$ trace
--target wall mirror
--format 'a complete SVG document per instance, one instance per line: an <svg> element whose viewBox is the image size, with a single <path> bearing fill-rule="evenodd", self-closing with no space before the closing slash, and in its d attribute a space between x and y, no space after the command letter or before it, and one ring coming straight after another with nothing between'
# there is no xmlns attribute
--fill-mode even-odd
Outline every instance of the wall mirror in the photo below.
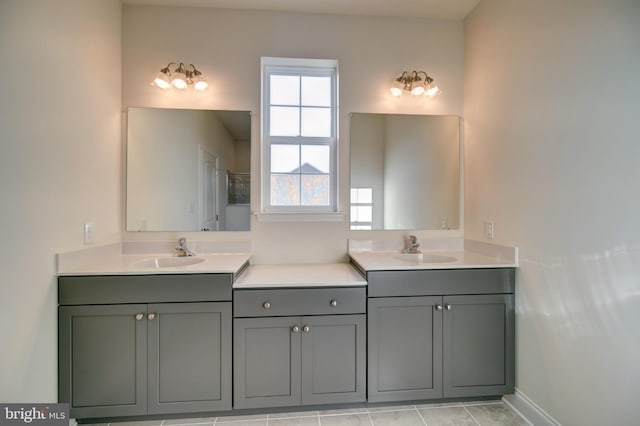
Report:
<svg viewBox="0 0 640 426"><path fill-rule="evenodd" d="M132 108L127 109L126 223L126 231L248 231L250 227L250 186L251 114L247 111L226 111L144 108Z"/></svg>
<svg viewBox="0 0 640 426"><path fill-rule="evenodd" d="M405 115L387 114L353 113L350 120L351 178L350 222L352 230L412 230L457 229L460 225L460 118L456 116Z"/></svg>

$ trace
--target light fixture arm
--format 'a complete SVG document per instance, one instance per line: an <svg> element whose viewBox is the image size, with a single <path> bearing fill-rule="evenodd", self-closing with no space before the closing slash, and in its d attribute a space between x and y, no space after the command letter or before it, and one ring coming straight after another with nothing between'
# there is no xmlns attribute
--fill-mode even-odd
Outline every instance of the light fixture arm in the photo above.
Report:
<svg viewBox="0 0 640 426"><path fill-rule="evenodd" d="M204 78L201 71L198 70L194 64L190 63L187 67L184 62L169 62L166 67L162 68L154 80L152 84L161 89L167 89L172 86L179 89L185 89L190 85L192 85L196 91L202 91L207 89L208 84Z"/></svg>
<svg viewBox="0 0 640 426"><path fill-rule="evenodd" d="M434 96L439 90L434 84L435 90L431 89L429 93L425 93L430 87L435 80L424 71L420 70L412 70L411 72L404 70L400 76L396 78L394 83L391 89L391 93L395 96L400 96L405 91L411 92L414 95L420 95L424 93L428 96ZM421 77L422 74L425 78Z"/></svg>

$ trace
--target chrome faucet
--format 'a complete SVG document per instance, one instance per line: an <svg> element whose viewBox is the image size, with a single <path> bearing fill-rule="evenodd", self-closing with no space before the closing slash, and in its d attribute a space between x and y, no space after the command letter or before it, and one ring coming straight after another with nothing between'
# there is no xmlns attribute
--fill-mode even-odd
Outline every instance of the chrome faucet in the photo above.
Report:
<svg viewBox="0 0 640 426"><path fill-rule="evenodd" d="M422 252L418 249L420 245L417 241L417 237L414 235L409 235L408 238L408 242L407 246L403 251L403 253L411 253L413 254L420 253Z"/></svg>
<svg viewBox="0 0 640 426"><path fill-rule="evenodd" d="M187 239L183 237L178 240L178 246L176 247L177 257L180 257L195 256L195 253L189 250L187 246L186 240Z"/></svg>

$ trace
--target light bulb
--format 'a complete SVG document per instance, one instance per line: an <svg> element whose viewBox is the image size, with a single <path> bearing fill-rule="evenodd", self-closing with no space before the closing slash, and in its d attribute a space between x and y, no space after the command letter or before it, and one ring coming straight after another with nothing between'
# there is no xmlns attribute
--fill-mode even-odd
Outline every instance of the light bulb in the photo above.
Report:
<svg viewBox="0 0 640 426"><path fill-rule="evenodd" d="M391 94L394 96L401 96L402 94L402 88L403 86L401 82L397 80L396 80L390 89Z"/></svg>
<svg viewBox="0 0 640 426"><path fill-rule="evenodd" d="M425 89L423 85L419 83L412 88L411 93L413 95L418 96L422 95L425 91Z"/></svg>
<svg viewBox="0 0 640 426"><path fill-rule="evenodd" d="M430 83L429 83L425 91L424 90L424 95L430 97L436 96L440 91L439 87L434 83L432 82Z"/></svg>
<svg viewBox="0 0 640 426"><path fill-rule="evenodd" d="M199 91L203 91L207 89L208 88L208 84L204 78L200 75L199 76L198 74L194 80L194 90Z"/></svg>
<svg viewBox="0 0 640 426"><path fill-rule="evenodd" d="M176 74L176 75L172 81L171 84L178 89L186 89L187 87L186 77L184 77L178 74Z"/></svg>
<svg viewBox="0 0 640 426"><path fill-rule="evenodd" d="M159 88L164 89L168 89L171 85L170 81L169 83L168 75L162 71L157 74L152 84Z"/></svg>

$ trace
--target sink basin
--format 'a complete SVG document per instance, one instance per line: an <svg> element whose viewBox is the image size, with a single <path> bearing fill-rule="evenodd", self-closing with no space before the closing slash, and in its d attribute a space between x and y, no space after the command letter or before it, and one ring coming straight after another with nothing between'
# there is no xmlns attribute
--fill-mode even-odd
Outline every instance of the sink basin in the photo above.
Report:
<svg viewBox="0 0 640 426"><path fill-rule="evenodd" d="M403 253L395 256L397 259L413 263L442 263L453 262L458 259L452 256L434 254L422 253Z"/></svg>
<svg viewBox="0 0 640 426"><path fill-rule="evenodd" d="M134 266L147 267L163 268L168 267L177 267L193 265L201 263L205 261L205 259L196 257L164 257L160 258L148 259L138 262Z"/></svg>

